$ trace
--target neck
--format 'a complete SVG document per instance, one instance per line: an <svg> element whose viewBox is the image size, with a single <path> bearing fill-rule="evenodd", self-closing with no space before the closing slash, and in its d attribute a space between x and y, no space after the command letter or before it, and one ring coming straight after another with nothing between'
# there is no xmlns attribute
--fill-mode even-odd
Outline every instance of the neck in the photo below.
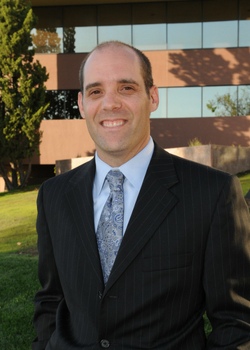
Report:
<svg viewBox="0 0 250 350"><path fill-rule="evenodd" d="M110 166L114 168L119 167L127 162L134 157L146 147L149 141L149 136L144 142L133 149L129 152L125 151L121 151L117 152L116 151L112 152L102 152L100 149L96 148L97 153L99 158L104 162Z"/></svg>

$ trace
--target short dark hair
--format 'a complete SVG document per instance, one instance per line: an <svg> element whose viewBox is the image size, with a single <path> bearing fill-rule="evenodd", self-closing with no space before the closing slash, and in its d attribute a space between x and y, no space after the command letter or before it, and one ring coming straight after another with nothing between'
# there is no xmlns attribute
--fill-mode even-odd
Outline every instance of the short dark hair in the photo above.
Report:
<svg viewBox="0 0 250 350"><path fill-rule="evenodd" d="M136 48L127 44L117 41L109 41L102 43L97 46L89 53L87 55L82 62L79 73L80 86L82 94L84 94L84 68L86 63L88 59L94 51L107 47L114 45L115 46L124 46L129 48L136 53L137 57L139 58L141 69L142 76L144 81L146 92L149 97L149 91L150 89L153 85L153 81L151 64L149 60L144 53L139 50Z"/></svg>

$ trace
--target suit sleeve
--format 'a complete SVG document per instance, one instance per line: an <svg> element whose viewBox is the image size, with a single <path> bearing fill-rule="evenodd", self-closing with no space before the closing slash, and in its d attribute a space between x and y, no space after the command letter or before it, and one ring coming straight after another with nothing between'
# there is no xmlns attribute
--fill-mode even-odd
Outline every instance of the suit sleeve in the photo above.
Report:
<svg viewBox="0 0 250 350"><path fill-rule="evenodd" d="M250 349L250 220L249 211L243 197L239 180L235 177L230 177L224 186L221 192L213 215L207 242L204 270L204 277L203 282L206 295L207 313L213 329L208 339L207 349L225 349L229 350L238 349L245 350Z"/></svg>
<svg viewBox="0 0 250 350"><path fill-rule="evenodd" d="M38 244L39 259L38 266L38 277L42 288L36 293L34 301L35 309L33 323L38 337L32 342L32 350L44 350L50 338L56 327L56 314L58 306L63 297L63 294L54 258L52 245L48 226L44 209L43 196L43 186L42 184L38 196L37 205L38 211L37 222Z"/></svg>

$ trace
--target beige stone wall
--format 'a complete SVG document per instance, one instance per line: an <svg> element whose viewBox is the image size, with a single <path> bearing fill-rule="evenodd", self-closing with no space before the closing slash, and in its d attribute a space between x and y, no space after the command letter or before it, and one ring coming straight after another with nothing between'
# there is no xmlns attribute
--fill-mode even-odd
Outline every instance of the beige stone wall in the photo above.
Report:
<svg viewBox="0 0 250 350"><path fill-rule="evenodd" d="M90 157L86 157L76 158L58 161L56 161L56 175L59 175L72 169L92 159L93 158L91 155Z"/></svg>
<svg viewBox="0 0 250 350"><path fill-rule="evenodd" d="M209 144L226 146L239 145L246 147L250 147L250 116L244 117L227 117L205 118L187 118L165 119L151 119L151 134L154 140L163 148L176 148L188 146L190 139L198 138L203 145ZM94 154L95 149L95 145L88 132L85 119L77 120L43 120L40 128L43 133L42 140L40 147L40 156L35 156L32 160L32 164L55 164L56 160L70 159L74 158L90 156Z"/></svg>
<svg viewBox="0 0 250 350"><path fill-rule="evenodd" d="M211 151L211 145L203 145L201 146L186 147L174 148L169 148L165 150L169 152L170 153L176 155L180 157L200 163L209 166L213 166L212 162Z"/></svg>
<svg viewBox="0 0 250 350"><path fill-rule="evenodd" d="M149 51L145 52L152 64L154 82L158 87L201 86L250 84L250 48L218 48L216 49ZM151 120L151 133L156 142L164 148L187 146L189 141L196 137L204 144L211 144L231 146L232 145L250 147L250 116L245 117L185 118ZM90 137L84 120L44 120L41 125L41 131L43 131L43 137L40 149L41 156L33 158L33 164L55 164L56 160L88 156L93 154L94 144ZM46 84L48 90L67 89L79 89L78 73L80 65L86 54L81 53L60 55L52 54L40 54L35 57L46 67L49 74L49 79ZM61 4L60 0L52 0L57 2ZM36 0L43 2L45 0ZM77 2L82 0L74 0Z"/></svg>
<svg viewBox="0 0 250 350"><path fill-rule="evenodd" d="M200 163L227 172L231 174L235 174L243 172L250 170L250 148L246 147L223 146L211 145L204 145L202 146L186 147L165 149L170 153L186 159ZM76 167L90 160L93 157L85 157L79 158L65 160L61 160L56 161L56 175L60 174Z"/></svg>
<svg viewBox="0 0 250 350"><path fill-rule="evenodd" d="M205 146L184 147L178 148L174 148L166 149L169 153L174 154L183 158L187 159L227 172L231 174L236 174L250 170L250 148L248 147L223 146L217 145L203 145Z"/></svg>
<svg viewBox="0 0 250 350"><path fill-rule="evenodd" d="M42 141L40 145L40 157L35 156L32 160L32 164L55 164L56 160L69 159L89 156L94 154L95 146L88 132L85 120L80 119L76 120L43 120L41 124L42 137Z"/></svg>
<svg viewBox="0 0 250 350"><path fill-rule="evenodd" d="M231 174L235 174L243 172L250 170L250 148L246 147L227 147L212 145L212 167L223 170Z"/></svg>
<svg viewBox="0 0 250 350"><path fill-rule="evenodd" d="M158 87L191 86L228 85L250 84L250 48L246 47L239 48L219 48L200 50L202 49L154 51L146 51L144 52L151 61L153 74L154 82ZM76 53L59 55L55 54L37 54L34 58L39 60L42 65L46 67L49 74L49 80L45 83L48 90L60 89L79 89L78 73L82 61L87 54L81 53L77 54Z"/></svg>

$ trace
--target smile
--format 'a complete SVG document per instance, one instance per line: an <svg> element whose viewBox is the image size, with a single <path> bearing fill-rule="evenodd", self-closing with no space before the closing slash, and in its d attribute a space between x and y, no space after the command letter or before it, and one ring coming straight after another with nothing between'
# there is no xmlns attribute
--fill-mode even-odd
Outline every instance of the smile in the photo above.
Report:
<svg viewBox="0 0 250 350"><path fill-rule="evenodd" d="M113 121L103 121L101 124L105 127L115 127L120 126L125 124L127 122L124 120L115 120Z"/></svg>

